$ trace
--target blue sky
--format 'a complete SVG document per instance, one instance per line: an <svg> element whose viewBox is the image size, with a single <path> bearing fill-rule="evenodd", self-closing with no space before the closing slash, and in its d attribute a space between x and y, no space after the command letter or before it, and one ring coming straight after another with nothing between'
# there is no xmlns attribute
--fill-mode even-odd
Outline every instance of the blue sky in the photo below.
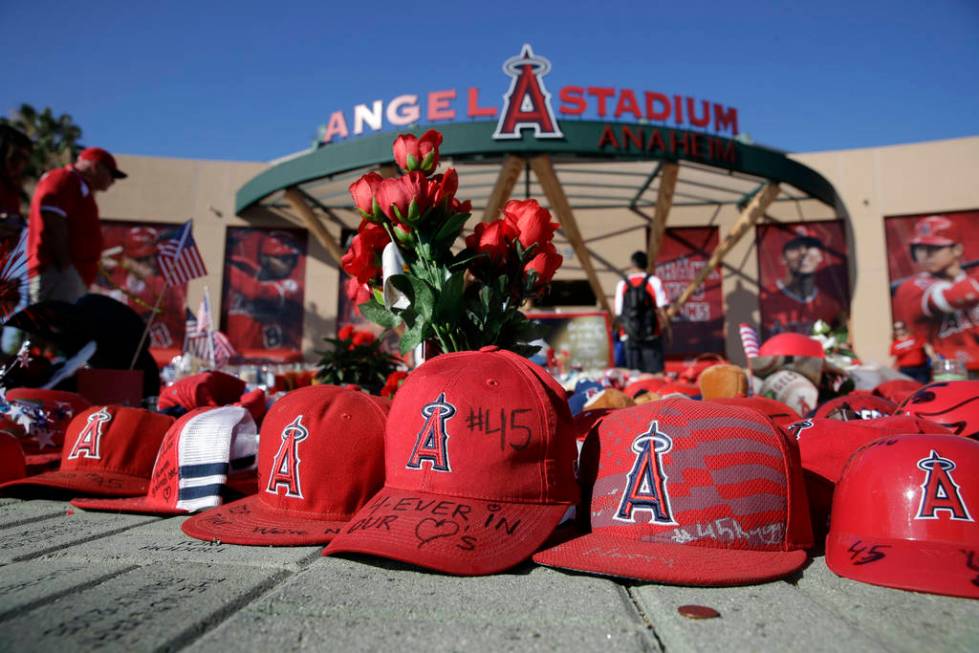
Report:
<svg viewBox="0 0 979 653"><path fill-rule="evenodd" d="M65 2L0 0L0 25L4 25L0 111L6 113L23 101L71 114L84 130L84 142L128 154L238 160L267 160L307 147L334 110L350 112L357 103L449 88L480 87L482 103L499 98L509 84L500 67L526 41L553 63L545 84L552 91L569 84L652 90L707 99L738 108L741 128L756 141L793 152L881 145L979 134L979 1L966 0L788 3L574 2L307 2Z"/></svg>

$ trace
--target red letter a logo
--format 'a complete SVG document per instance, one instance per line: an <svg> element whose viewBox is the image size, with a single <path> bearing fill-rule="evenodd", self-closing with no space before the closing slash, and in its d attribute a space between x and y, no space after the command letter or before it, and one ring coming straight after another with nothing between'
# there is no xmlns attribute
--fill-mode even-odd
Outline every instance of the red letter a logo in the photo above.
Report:
<svg viewBox="0 0 979 653"><path fill-rule="evenodd" d="M417 436L415 444L406 467L410 469L422 469L423 462L428 461L431 469L435 471L451 471L447 448L447 442L449 435L446 428L446 421L456 413L456 408L445 400L445 394L441 393L434 402L425 405L421 411L426 420Z"/></svg>
<svg viewBox="0 0 979 653"><path fill-rule="evenodd" d="M935 450L931 450L930 456L918 461L917 467L927 473L922 486L922 494L918 511L914 519L939 519L938 512L947 512L952 520L967 521L974 521L969 512L961 496L959 487L954 481L951 475L956 466L954 461L940 457Z"/></svg>
<svg viewBox="0 0 979 653"><path fill-rule="evenodd" d="M265 491L277 495L279 486L285 486L285 496L295 498L303 498L299 470L300 460L298 448L299 443L307 438L309 434L305 426L301 424L302 414L284 428L281 434L282 441L273 461L267 486Z"/></svg>
<svg viewBox="0 0 979 653"><path fill-rule="evenodd" d="M532 128L536 138L562 138L563 134L558 127L550 102L550 95L545 89L542 78L550 69L550 62L542 57L535 56L529 44L525 44L520 55L507 60L502 68L512 79L510 87L504 97L504 106L493 139L521 139L521 129Z"/></svg>
<svg viewBox="0 0 979 653"><path fill-rule="evenodd" d="M100 443L105 424L112 420L112 415L107 411L107 407L104 407L88 416L86 425L79 434L71 451L68 455L68 459L86 458L100 460Z"/></svg>
<svg viewBox="0 0 979 653"><path fill-rule="evenodd" d="M618 510L612 517L617 521L636 522L634 512L646 510L649 514L648 522L659 524L676 524L673 518L666 483L667 477L662 468L662 456L671 450L673 445L672 438L665 433L658 430L658 420L652 420L647 431L637 436L632 445L632 451L637 454L633 465L627 476L627 481Z"/></svg>

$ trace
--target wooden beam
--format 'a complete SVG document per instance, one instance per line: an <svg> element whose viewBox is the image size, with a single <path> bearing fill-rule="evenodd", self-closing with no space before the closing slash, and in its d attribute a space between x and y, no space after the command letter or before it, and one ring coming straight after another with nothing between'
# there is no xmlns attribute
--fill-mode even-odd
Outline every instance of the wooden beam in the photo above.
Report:
<svg viewBox="0 0 979 653"><path fill-rule="evenodd" d="M299 216L305 226L317 238L339 267L343 256L343 252L336 240L329 232L314 212L301 193L294 186L284 190L284 197L295 214Z"/></svg>
<svg viewBox="0 0 979 653"><path fill-rule="evenodd" d="M720 265L726 255L759 220L780 192L778 184L768 183L755 195L744 209L722 243L715 249L706 265L689 284L674 304L666 311L671 318L675 317L684 305L703 283L711 272Z"/></svg>
<svg viewBox="0 0 979 653"><path fill-rule="evenodd" d="M493 189L487 201L482 220L484 222L489 222L495 219L505 203L510 199L515 184L524 168L525 160L521 157L513 155L507 155L502 164Z"/></svg>
<svg viewBox="0 0 979 653"><path fill-rule="evenodd" d="M650 229L647 250L648 263L647 272L654 273L658 253L660 249L668 218L673 202L673 198L679 171L679 165L675 163L664 163L659 176L659 184L654 216L654 221Z"/></svg>
<svg viewBox="0 0 979 653"><path fill-rule="evenodd" d="M590 254L586 248L569 202L558 178L551 159L549 155L542 155L531 158L530 163L547 198L552 210L556 215L563 231L573 248L585 271L590 284L602 309L612 314L607 298L599 280L591 260Z"/></svg>

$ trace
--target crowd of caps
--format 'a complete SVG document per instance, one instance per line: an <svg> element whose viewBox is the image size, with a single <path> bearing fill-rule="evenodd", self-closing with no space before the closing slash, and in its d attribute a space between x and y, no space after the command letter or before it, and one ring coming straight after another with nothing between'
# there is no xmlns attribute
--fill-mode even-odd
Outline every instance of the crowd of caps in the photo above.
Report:
<svg viewBox="0 0 979 653"><path fill-rule="evenodd" d="M900 378L826 402L804 416L778 400L752 395L720 365L695 370L689 382L652 377L616 378L580 403L542 368L508 351L490 348L435 356L410 373L390 401L350 386L312 385L271 398L218 371L186 378L163 390L157 412L121 406L94 406L72 393L26 389L5 392L0 495L27 497L71 496L73 506L89 510L189 516L179 526L187 536L207 541L259 546L327 545L322 553L385 557L448 574L475 575L499 573L530 559L545 566L659 583L711 586L759 583L793 576L822 551L831 570L849 579L909 590L979 599L979 380L920 385Z"/></svg>

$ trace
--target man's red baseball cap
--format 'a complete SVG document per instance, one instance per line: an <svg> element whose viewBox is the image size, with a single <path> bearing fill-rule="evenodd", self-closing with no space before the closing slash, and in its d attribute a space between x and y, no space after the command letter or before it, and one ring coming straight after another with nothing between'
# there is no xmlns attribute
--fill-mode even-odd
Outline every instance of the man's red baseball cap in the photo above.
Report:
<svg viewBox="0 0 979 653"><path fill-rule="evenodd" d="M170 426L159 449L146 496L126 498L76 498L70 502L77 507L92 510L145 514L170 515L186 514L220 505L228 476L233 471L242 471L255 466L258 441L257 429L248 411L242 407L227 406L214 408L198 408L184 415Z"/></svg>
<svg viewBox="0 0 979 653"><path fill-rule="evenodd" d="M979 442L954 435L901 435L874 441L857 451L844 469L834 497L830 530L826 542L826 563L839 576L877 585L960 597L979 598L979 504Z"/></svg>
<svg viewBox="0 0 979 653"><path fill-rule="evenodd" d="M263 421L258 454L258 493L189 518L181 527L185 534L198 539L248 545L283 546L323 544L331 540L384 482L383 441L388 402L351 387L316 385L292 391L273 404Z"/></svg>
<svg viewBox="0 0 979 653"><path fill-rule="evenodd" d="M386 480L384 486L329 545L323 554L356 553L385 557L456 575L479 575L500 572L526 560L546 541L578 496L574 472L577 450L570 412L560 385L545 371L512 352L486 347L478 351L446 354L430 359L411 373L394 398L385 435Z"/></svg>
<svg viewBox="0 0 979 653"><path fill-rule="evenodd" d="M134 496L146 494L154 462L164 436L173 421L171 417L141 409L110 405L92 407L77 415L68 426L60 469L0 485L0 495L26 495L48 488L70 492L75 496Z"/></svg>
<svg viewBox="0 0 979 653"><path fill-rule="evenodd" d="M803 418L794 410L782 402L767 397L755 395L750 397L742 397L720 398L711 400L715 403L728 406L747 408L758 412L770 418L776 425L783 426L799 421Z"/></svg>
<svg viewBox="0 0 979 653"><path fill-rule="evenodd" d="M613 576L672 584L714 586L749 584L781 578L798 570L807 560L806 548L812 545L808 508L797 450L782 430L757 412L708 402L669 399L611 412L590 432L582 450L579 474L583 488L591 487L589 533L535 554L534 561L544 565Z"/></svg>
<svg viewBox="0 0 979 653"><path fill-rule="evenodd" d="M113 178L118 179L123 179L129 176L119 169L115 159L109 152L104 149L96 147L90 147L82 150L78 156L78 160L82 160L89 161L103 165L109 170Z"/></svg>
<svg viewBox="0 0 979 653"><path fill-rule="evenodd" d="M951 220L945 217L937 216L930 216L915 222L914 233L910 244L914 245L949 246L955 245L961 242L961 236L958 226Z"/></svg>

